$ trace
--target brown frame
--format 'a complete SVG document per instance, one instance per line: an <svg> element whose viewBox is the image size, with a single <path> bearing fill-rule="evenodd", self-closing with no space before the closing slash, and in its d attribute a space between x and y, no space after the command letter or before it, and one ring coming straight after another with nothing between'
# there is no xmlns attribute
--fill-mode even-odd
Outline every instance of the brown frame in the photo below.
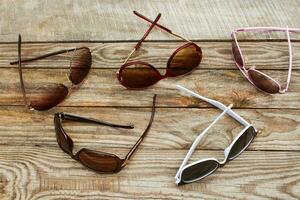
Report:
<svg viewBox="0 0 300 200"><path fill-rule="evenodd" d="M81 163L87 167L98 172L107 173L114 173L119 172L122 168L126 166L126 165L149 131L151 127L154 117L155 111L156 95L154 95L153 98L151 117L147 126L145 130L138 140L133 146L125 157L124 159L120 159L117 155L103 152L95 151L84 148L80 149L77 153L73 154L73 140L69 137L65 131L62 126L62 122L67 120L70 121L75 121L80 122L91 123L113 127L120 128L125 128L130 129L135 128L131 125L119 125L97 120L79 116L71 114L64 113L62 112L54 114L54 122L57 142L61 149L75 160ZM116 159L118 165L114 170L109 172L105 171L96 170L84 164L79 155L83 151L91 153L104 155L108 157Z"/></svg>
<svg viewBox="0 0 300 200"><path fill-rule="evenodd" d="M88 71L90 71L92 63L91 50L87 47L81 47L77 48L65 49L53 52L39 56L33 58L23 59L21 57L21 50L22 38L20 34L18 36L18 60L16 61L10 62L10 65L13 65L18 64L18 69L20 81L21 89L23 97L24 102L26 107L32 110L35 110L30 104L28 101L23 77L22 67L22 63L25 63L34 61L52 56L70 52L82 49L87 49L90 55L90 60L89 60L87 65L89 66ZM60 100L57 101L60 103L65 99L66 99L70 92L68 88L64 85L62 84L58 84L64 89L64 93ZM72 84L71 89L74 85L78 85L82 82L75 84L71 79L71 77L69 77L69 81L70 80ZM41 111L50 109L51 108L47 108L45 109L36 109ZM71 68L71 63L70 66ZM86 75L87 76L88 72Z"/></svg>
<svg viewBox="0 0 300 200"><path fill-rule="evenodd" d="M176 34L169 29L157 23L161 16L161 13L159 13L154 21L151 20L136 11L133 11L134 14L152 24L135 46L134 48L129 54L120 68L117 72L117 78L121 84L125 87L129 89L143 89L141 88L132 88L125 85L123 80L122 79L122 72L126 67L137 64L142 64L146 66L148 66L156 72L157 76L157 80L154 84L163 79L169 77L182 76L180 75L172 75L171 71L170 70L170 64L174 56L181 50L189 46L193 45L196 49L197 53L198 51L200 55L200 60L199 65L203 56L201 48L198 45L191 41L177 34ZM154 26L156 26L163 30L180 39L188 42L179 47L173 52L168 60L166 69L166 73L162 76L155 67L150 64L145 62L139 61L128 62L133 53L139 49L142 43L150 33Z"/></svg>

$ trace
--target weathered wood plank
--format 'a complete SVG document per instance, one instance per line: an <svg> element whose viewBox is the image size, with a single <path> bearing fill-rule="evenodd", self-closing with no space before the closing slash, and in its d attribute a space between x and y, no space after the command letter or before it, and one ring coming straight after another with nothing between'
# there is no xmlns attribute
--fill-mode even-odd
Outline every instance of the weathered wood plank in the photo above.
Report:
<svg viewBox="0 0 300 200"><path fill-rule="evenodd" d="M119 0L112 3L108 0L104 1L82 0L76 2L67 0L56 0L44 2L45 1L21 0L8 1L1 0L0 16L2 20L0 24L1 34L0 41L4 42L11 41L16 41L16 33L22 33L27 41L52 41L75 40L135 40L139 39L147 28L147 24L133 15L132 11L136 9L153 20L159 12L163 13L160 23L170 28L174 31L191 39L229 39L230 33L234 28L251 26L284 26L295 27L299 26L298 20L300 16L298 9L300 5L298 0L289 0L288 2L283 0L267 0L263 1L257 0L238 0L216 1L207 0L177 1L168 0L162 1ZM162 39L167 40L175 38L157 30L155 34L150 35L149 39Z"/></svg>
<svg viewBox="0 0 300 200"><path fill-rule="evenodd" d="M174 84L180 84L205 96L216 99L226 104L234 103L236 108L299 108L300 76L299 71L294 71L290 87L290 91L283 95L282 94L270 95L257 91L242 75L238 70L197 70L187 76L165 79L149 89L140 91L129 90L120 85L116 77L116 69L93 69L85 82L79 90L73 92L69 98L59 106L150 106L152 97L154 93L158 94L158 106L176 107L199 106L208 106L202 102L190 97L185 97L179 94L174 88ZM20 89L17 69L5 68L0 70L1 77L0 82L1 88L0 99L0 105L23 105L22 95ZM24 71L24 77L27 87L30 88L50 83L64 83L68 84L67 73L67 69L28 69ZM287 75L287 71L275 70L269 70L265 73L271 74L276 79L284 81Z"/></svg>
<svg viewBox="0 0 300 200"><path fill-rule="evenodd" d="M65 123L64 128L74 140L77 147L106 148L128 148L136 142L147 125L150 115L150 108L56 108L47 113L35 112L29 111L22 107L0 107L0 114L2 117L2 125L0 125L0 144L12 146L26 145L49 146L57 146L56 142L53 121L53 113L60 111L68 112L116 123L132 124L136 127L132 130L125 130L87 124L77 123ZM218 109L202 109L192 108L188 109L180 108L158 108L155 117L153 125L143 144L143 148L156 149L184 149L189 148L194 139L207 127L220 112ZM238 110L235 111L261 131L250 148L253 150L296 150L300 151L300 125L299 110L248 109ZM211 129L209 134L198 148L202 149L225 149L242 129L243 127L230 117L224 117L220 122Z"/></svg>
<svg viewBox="0 0 300 200"><path fill-rule="evenodd" d="M82 0L76 1L62 0L45 1L19 0L9 1L0 0L1 33L0 44L0 199L217 199L300 199L300 130L299 106L300 96L300 67L300 34L293 34L294 66L290 91L284 95L267 95L257 91L246 81L235 67L231 52L230 31L235 28L249 26L299 26L299 0L269 0L195 1L140 1L102 1ZM131 10L137 10L153 19L159 11L163 14L160 23L188 38L203 41L198 43L202 48L204 57L199 69L187 76L165 80L144 91L132 91L124 89L116 80L115 73L137 40L142 36L148 25L134 16ZM200 182L178 187L174 183L174 176L193 139L221 112L202 102L189 97L181 96L173 87L174 83L179 83L201 94L218 100L226 104L235 103L236 111L262 131L256 138L247 151L211 176ZM85 45L93 49L93 68L85 83L58 107L46 112L33 112L23 108L17 67L7 64L16 58L16 41L18 32L22 34L24 41L33 41L23 45L22 56L29 57L64 48ZM135 125L134 130L121 130L104 127L74 123L67 123L63 125L75 142L75 150L85 147L113 153L123 157L137 140L148 123L153 93L158 93L158 108L152 128L128 166L118 174L98 174L87 169L62 152L56 143L53 125L53 112L64 111L124 124L131 123ZM286 41L276 39L285 38L284 34L279 35L266 33L257 35L250 34L238 36L242 40L250 40L241 43L249 65L255 65L275 78L286 82L288 55ZM25 65L24 76L28 88L32 82L40 86L50 82L67 83L68 54ZM214 156L223 160L223 150L232 140L242 127L229 118L224 118L214 127L193 156L192 160ZM168 58L180 42L170 42L176 38L155 29L149 38L152 42L145 43L133 59L150 62L163 72ZM270 38L275 40L267 42L257 40Z"/></svg>
<svg viewBox="0 0 300 200"><path fill-rule="evenodd" d="M63 49L85 46L89 47L92 51L93 59L93 68L113 68L118 69L124 61L135 43L32 43L27 43L22 46L22 58L28 58ZM288 49L287 42L241 42L241 46L247 61L248 66L256 65L257 69L282 69L287 70L288 66ZM231 42L196 42L202 48L203 54L203 59L198 69L208 68L211 69L235 69L231 48ZM167 61L175 49L184 43L178 42L146 42L138 52L133 55L132 60L140 60L151 63L154 66L158 68L166 68ZM63 54L39 61L34 62L26 65L26 67L39 68L67 68L69 63L71 54ZM9 63L17 58L17 49L16 44L0 44L0 68L16 67L16 65L11 66ZM300 69L300 42L293 42L293 49L294 55L293 60L293 69Z"/></svg>
<svg viewBox="0 0 300 200"><path fill-rule="evenodd" d="M64 153L58 147L36 147L22 146L14 147L1 145L0 158L0 186L2 199L37 199L41 198L76 199L125 199L129 198L142 199L205 199L218 197L224 199L265 199L269 198L290 199L300 199L299 191L300 179L300 156L299 152L246 151L236 159L217 171L209 177L197 183L176 187L173 178L187 150L163 150L139 149L129 164L119 174L98 174L87 169ZM199 150L193 156L192 161L211 156L223 159L222 151L207 151ZM116 152L120 156L125 155L129 149L115 151L110 148L109 152Z"/></svg>

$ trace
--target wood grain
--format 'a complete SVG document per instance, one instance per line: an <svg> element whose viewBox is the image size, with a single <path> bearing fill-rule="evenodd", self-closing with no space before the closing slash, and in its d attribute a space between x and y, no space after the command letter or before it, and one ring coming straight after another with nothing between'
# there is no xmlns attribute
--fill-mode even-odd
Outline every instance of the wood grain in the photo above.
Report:
<svg viewBox="0 0 300 200"><path fill-rule="evenodd" d="M85 46L89 47L92 50L93 62L92 68L100 68L107 69L111 68L118 69L124 61L133 47L134 43L129 43L126 42L122 43L26 43L22 45L22 58L29 58L63 49ZM288 53L287 42L284 41L280 42L241 42L241 47L245 56L247 66L255 65L259 69L278 69L287 70L288 66ZM205 69L236 69L233 58L231 48L231 42L196 42L202 48L203 58L199 67L198 70ZM168 60L172 53L180 46L185 43L179 42L145 42L139 51L138 51L133 55L131 60L141 60L150 63L157 68L165 69ZM61 54L61 55L38 61L37 61L24 65L29 68L67 68L72 54ZM0 68L18 67L15 65L9 65L10 62L16 60L17 56L17 49L16 44L0 44ZM300 70L300 57L296 55L300 52L300 42L293 42L293 50L294 54L293 61L293 70Z"/></svg>
<svg viewBox="0 0 300 200"><path fill-rule="evenodd" d="M298 20L300 16L298 9L300 5L299 0L288 0L288 4L285 0L232 0L218 1L204 0L200 1L194 0L190 1L182 0L175 2L171 0L159 1L133 0L118 0L113 3L108 0L101 1L87 0L70 1L68 0L37 1L31 0L16 0L7 2L2 0L0 10L0 16L2 20L0 24L1 35L0 42L16 41L16 33L22 33L25 41L55 41L90 40L112 41L121 40L136 40L140 38L147 29L147 24L133 15L132 11L137 10L152 19L161 11L162 17L159 23L165 25L178 33L191 39L202 39L206 40L211 39L226 39L230 38L230 33L234 28L253 26L280 26L299 27ZM169 40L175 38L168 34L157 32L150 35L149 39L160 40Z"/></svg>
<svg viewBox="0 0 300 200"><path fill-rule="evenodd" d="M12 146L57 146L55 135L53 121L53 113L60 111L91 117L98 119L121 124L132 124L136 127L132 130L117 129L89 124L75 123L65 123L64 128L74 140L76 147L107 148L128 148L136 142L147 125L150 115L150 108L71 108L57 108L45 113L28 111L22 107L13 107L0 107L0 114L5 124L0 126L0 144ZM217 109L179 108L158 108L156 112L153 125L143 144L143 148L154 149L187 149L195 139L213 120L221 112ZM300 151L300 125L299 110L256 109L239 109L234 110L262 132L256 137L255 142L248 148L252 150L291 150ZM229 117L224 117L221 121L210 130L209 134L199 146L199 149L225 149L233 140L243 127L233 119Z"/></svg>
<svg viewBox="0 0 300 200"><path fill-rule="evenodd" d="M300 156L299 152L247 151L224 167L217 170L214 174L200 182L182 186L176 187L173 178L187 150L163 150L139 149L129 164L119 174L98 174L87 169L64 153L55 146L32 147L26 146L20 146L16 147L1 145L0 160L1 199L83 199L181 199L213 199L217 196L223 199L241 198L246 199L266 199L270 198L289 199L299 199L300 174ZM222 151L210 151L198 150L193 156L191 162L198 159L212 156L222 160ZM114 152L121 156L126 154L129 149L118 150L108 149L103 151Z"/></svg>
<svg viewBox="0 0 300 200"><path fill-rule="evenodd" d="M232 57L230 32L235 28L253 26L282 26L299 27L299 0L225 0L221 1L201 0L158 1L134 0L99 1L87 0L55 0L49 1L15 0L10 1L0 0L0 115L0 199L110 199L279 199L300 199L300 106L300 34L292 34L293 56L293 70L290 91L283 95L268 95L260 92L250 85L236 68ZM204 54L201 64L194 72L186 76L167 79L146 90L140 91L127 90L118 83L115 73L137 41L143 34L149 25L133 15L132 10L139 11L152 19L161 11L163 17L158 22L170 28L176 33L197 41ZM220 101L227 105L234 103L234 110L261 131L247 150L236 159L202 181L179 187L175 185L174 176L189 147L196 137L221 111L203 102L187 96L181 96L173 85L180 84L203 95ZM75 89L65 102L46 112L35 112L27 110L23 105L17 67L8 64L17 58L17 47L16 42L18 32L23 35L22 57L27 58L65 48L87 46L92 49L93 63L91 72L79 90ZM124 130L78 123L64 123L64 127L75 142L75 152L83 147L113 153L123 158L137 140L148 123L152 98L154 93L158 94L157 110L152 128L129 164L119 174L99 174L87 169L64 153L57 145L53 125L53 113L61 111L69 112L117 123L136 125L134 130ZM287 75L288 55L285 34L267 33L265 34L238 34L242 49L246 57L247 66L255 65L259 69L285 84ZM70 55L66 54L24 65L24 77L29 95L32 88L50 83L61 83L69 85L67 77ZM223 151L243 127L229 117L225 117L211 129L210 133L198 147L191 160L212 157L223 160ZM166 63L172 52L183 43L175 38L155 28L140 50L133 56L133 60L142 60L153 64L161 73L165 72Z"/></svg>
<svg viewBox="0 0 300 200"><path fill-rule="evenodd" d="M294 71L289 92L283 95L279 94L273 95L266 94L258 91L246 80L238 70L197 70L189 75L181 77L165 79L149 89L140 91L126 89L120 85L116 77L116 70L112 69L92 69L84 84L77 90L74 91L66 101L59 106L147 106L151 106L151 100L154 93L159 95L157 105L166 107L202 107L208 105L194 98L181 95L175 88L175 84L180 84L198 93L220 101L226 104L234 103L236 108L292 108L299 109L300 76L299 71ZM0 101L0 105L23 105L23 101L20 89L17 69L9 69L5 68L0 70L3 77L0 81L1 85ZM25 85L29 88L28 93L36 87L50 83L62 83L68 85L67 73L67 69L26 69L24 72ZM275 70L263 71L275 78L284 82L287 75L287 71Z"/></svg>

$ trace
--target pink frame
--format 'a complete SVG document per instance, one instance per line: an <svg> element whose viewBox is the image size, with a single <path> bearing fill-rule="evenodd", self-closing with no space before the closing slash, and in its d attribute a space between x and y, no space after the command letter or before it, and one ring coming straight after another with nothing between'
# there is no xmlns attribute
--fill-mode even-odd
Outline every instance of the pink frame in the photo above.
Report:
<svg viewBox="0 0 300 200"><path fill-rule="evenodd" d="M293 54L292 50L292 46L290 36L290 32L300 32L300 28L291 28L285 27L287 28L275 27L252 27L248 28L241 28L234 30L231 34L232 38L235 43L241 57L241 60L242 64L241 66L235 58L234 57L235 63L236 65L241 72L251 84L255 86L258 90L264 91L259 88L258 88L254 82L248 74L249 70L253 70L265 76L271 80L278 85L279 89L279 93L285 93L288 89L290 82L292 70L292 54ZM245 60L238 42L236 34L239 32L264 32L267 31L285 31L287 35L288 44L289 52L289 61L288 76L285 88L283 88L284 86L279 83L279 82L267 75L257 70L253 67L252 67L248 69L245 67ZM234 54L234 50L232 49L233 54Z"/></svg>
<svg viewBox="0 0 300 200"><path fill-rule="evenodd" d="M177 34L176 34L169 29L157 23L161 16L160 12L154 21L153 21L149 19L141 14L135 11L133 11L134 14L143 19L151 23L151 25L144 35L135 46L134 48L129 54L120 68L117 73L117 77L120 83L125 87L129 89L144 89L142 88L133 88L129 87L124 84L123 85L122 75L122 71L127 67L136 64L142 64L146 66L148 66L156 72L157 76L157 80L154 84L163 79L169 77L174 77L177 75L172 75L172 74L169 69L170 68L170 64L173 58L176 54L176 53L185 48L189 46L193 45L200 54L201 56L200 61L201 63L202 57L202 51L200 47L196 44L189 40ZM166 69L166 73L162 76L160 73L154 66L150 64L145 62L139 61L128 62L133 53L139 49L142 43L150 33L154 26L156 26L163 30L180 39L187 41L188 42L184 44L176 49L172 54L168 60Z"/></svg>

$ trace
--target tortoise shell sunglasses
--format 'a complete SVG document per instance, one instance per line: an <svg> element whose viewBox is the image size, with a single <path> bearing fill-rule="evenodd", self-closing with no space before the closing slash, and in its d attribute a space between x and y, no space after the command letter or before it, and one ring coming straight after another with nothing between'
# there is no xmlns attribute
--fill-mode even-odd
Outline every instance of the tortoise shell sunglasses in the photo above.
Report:
<svg viewBox="0 0 300 200"><path fill-rule="evenodd" d="M21 59L21 49L22 39L20 34L18 40L18 60L10 63L11 65L18 64L19 75L22 93L25 106L32 110L37 110L42 111L47 110L57 105L67 98L68 94L70 94L71 90L75 88L81 84L87 76L91 68L92 62L91 50L87 47L82 47L69 49L65 49L38 56L34 58ZM72 52L70 60L69 71L69 75L68 77L71 84L69 86L59 83L39 83L30 88L25 88L25 85L23 77L23 70L22 63L32 62L38 60L53 56ZM27 93L27 89L29 89L30 94Z"/></svg>
<svg viewBox="0 0 300 200"><path fill-rule="evenodd" d="M75 160L79 162L85 166L95 171L102 173L115 173L120 171L126 165L149 131L153 121L155 112L156 95L154 95L153 100L152 106L152 110L150 120L145 130L138 140L130 150L123 160L116 155L109 153L87 149L88 148L83 148L74 154L73 151L73 140L67 134L62 126L62 121L73 121L86 123L90 123L107 126L118 128L132 129L135 128L131 125L119 125L97 120L66 113L61 112L54 115L54 122L57 142L61 149Z"/></svg>
<svg viewBox="0 0 300 200"><path fill-rule="evenodd" d="M202 59L202 51L200 47L196 44L185 38L173 32L169 29L157 23L161 16L161 14L158 14L155 20L152 21L138 12L134 11L134 14L152 24L151 25L144 35L135 46L133 50L129 54L117 73L117 77L120 83L124 86L129 89L142 89L153 85L159 81L165 78L170 77L174 77L186 74L190 72L196 68L200 63ZM187 42L175 50L168 60L167 65L166 72L163 76L154 66L146 62L141 61L137 61L127 62L133 54L135 52L139 49L142 43L150 33L154 26L156 26L170 34L178 38Z"/></svg>

